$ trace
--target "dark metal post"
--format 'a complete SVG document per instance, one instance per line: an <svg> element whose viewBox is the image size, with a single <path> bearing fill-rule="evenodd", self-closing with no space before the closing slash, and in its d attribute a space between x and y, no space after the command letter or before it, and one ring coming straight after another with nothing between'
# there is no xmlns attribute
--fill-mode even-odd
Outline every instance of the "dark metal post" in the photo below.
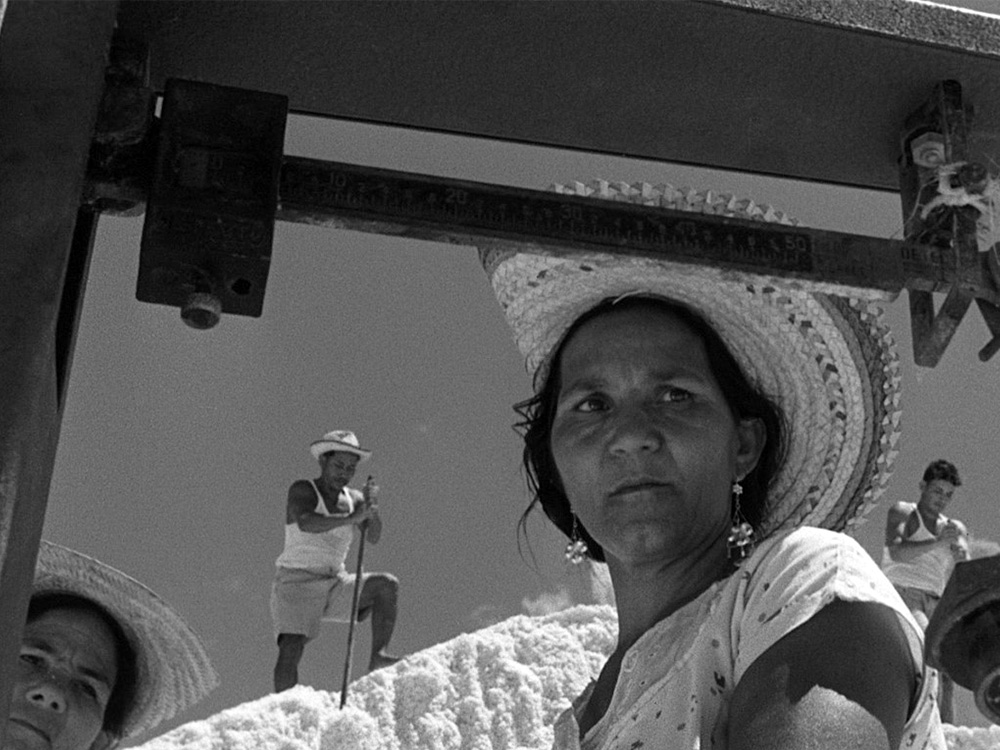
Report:
<svg viewBox="0 0 1000 750"><path fill-rule="evenodd" d="M116 18L117 2L57 2L8 1L0 28L0 300L0 598L0 733L4 730L10 705L14 668L31 585L59 431L59 384L57 376L57 324L93 127L103 87L107 52Z"/></svg>

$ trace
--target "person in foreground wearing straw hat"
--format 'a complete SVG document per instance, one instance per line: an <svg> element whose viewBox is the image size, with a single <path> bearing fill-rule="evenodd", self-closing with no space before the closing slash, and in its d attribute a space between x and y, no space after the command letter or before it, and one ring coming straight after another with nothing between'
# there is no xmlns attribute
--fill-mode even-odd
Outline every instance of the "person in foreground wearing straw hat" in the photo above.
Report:
<svg viewBox="0 0 1000 750"><path fill-rule="evenodd" d="M939 458L928 465L919 484L920 495L917 503L901 501L895 503L887 512L885 545L883 549L882 570L895 587L924 631L939 602L956 563L970 559L967 528L961 521L945 516L943 512L951 502L955 491L961 484L957 469L951 462ZM946 672L940 672L939 706L943 722L952 723L954 683Z"/></svg>
<svg viewBox="0 0 1000 750"><path fill-rule="evenodd" d="M29 606L2 750L105 750L146 732L202 700L219 682L201 641L172 607L138 581L90 557L42 540L39 550L33 591Z"/></svg>
<svg viewBox="0 0 1000 750"><path fill-rule="evenodd" d="M556 720L554 747L560 750L627 748L945 748L932 673L923 668L921 629L872 558L846 533L882 493L897 436L899 373L891 338L874 304L778 287L766 280L666 261L585 252L558 257L496 245L479 252L534 383L534 397L517 405L524 437L524 463L533 500L521 520L537 505L569 539L567 558L606 560L614 588L618 620L618 645L594 680ZM711 193L598 182L556 187L559 192L789 223L784 215ZM740 241L722 231L718 242Z"/></svg>
<svg viewBox="0 0 1000 750"><path fill-rule="evenodd" d="M284 549L276 561L276 570L271 597L271 610L279 652L274 671L274 690L279 692L298 684L298 668L307 642L318 636L321 620L350 622L356 574L347 572L345 564L355 531L363 526L366 542L377 543L381 535L382 523L373 497L354 489L347 486L354 476L359 463L370 458L372 451L361 447L355 433L344 430L333 430L311 444L310 451L319 463L320 476L312 480L297 480L289 487L286 508ZM389 573L363 573L357 616L359 622L371 616L372 639L369 671L390 665L400 660L387 651L397 618L398 579Z"/></svg>

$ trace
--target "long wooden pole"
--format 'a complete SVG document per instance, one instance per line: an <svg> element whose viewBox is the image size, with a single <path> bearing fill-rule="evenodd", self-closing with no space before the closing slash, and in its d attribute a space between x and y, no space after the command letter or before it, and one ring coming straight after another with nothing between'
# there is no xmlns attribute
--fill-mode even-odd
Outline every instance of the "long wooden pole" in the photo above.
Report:
<svg viewBox="0 0 1000 750"><path fill-rule="evenodd" d="M340 708L343 709L347 701L348 685L350 680L354 637L359 607L360 594L363 583L363 560L368 523L367 520L360 525L360 537L351 611L341 693ZM366 504L370 502L369 494L373 485L373 477L369 476L366 482L364 491Z"/></svg>

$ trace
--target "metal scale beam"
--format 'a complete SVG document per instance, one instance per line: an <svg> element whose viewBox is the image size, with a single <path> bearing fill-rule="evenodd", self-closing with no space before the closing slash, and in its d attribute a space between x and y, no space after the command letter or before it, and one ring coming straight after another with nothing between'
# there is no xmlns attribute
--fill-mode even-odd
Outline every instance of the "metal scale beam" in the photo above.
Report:
<svg viewBox="0 0 1000 750"><path fill-rule="evenodd" d="M757 283L790 284L813 291L870 299L892 299L905 289L910 292L916 363L933 367L971 302L975 299L993 332L1000 317L997 262L977 248L978 201L986 201L987 169L966 159L972 113L957 81L940 82L902 127L900 173L907 242L574 196L281 155L286 99L276 95L176 79L167 82L161 121L149 146L156 154L142 163L155 163L149 184L137 293L140 300L181 307L183 320L197 328L212 327L223 313L261 315L275 219L484 247L506 244L546 253L601 251L711 266L723 274L749 274ZM147 200L144 181L135 175L123 182L134 187L132 199L137 205ZM113 178L91 187L98 203L103 188L119 199L124 195ZM932 293L949 294L941 312L934 314ZM997 348L996 339L980 353L984 360ZM952 191L967 199L957 205Z"/></svg>

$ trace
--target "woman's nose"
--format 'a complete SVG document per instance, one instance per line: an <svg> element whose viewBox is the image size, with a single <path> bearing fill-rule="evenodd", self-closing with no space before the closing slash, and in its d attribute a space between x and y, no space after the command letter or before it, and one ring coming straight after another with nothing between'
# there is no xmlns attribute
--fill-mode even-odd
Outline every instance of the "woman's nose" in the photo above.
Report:
<svg viewBox="0 0 1000 750"><path fill-rule="evenodd" d="M61 686L57 685L51 675L44 682L30 688L26 696L29 703L36 706L62 714L66 709L66 696Z"/></svg>
<svg viewBox="0 0 1000 750"><path fill-rule="evenodd" d="M621 454L655 452L663 446L663 435L659 426L654 419L640 408L620 410L614 425L610 445L611 453Z"/></svg>

